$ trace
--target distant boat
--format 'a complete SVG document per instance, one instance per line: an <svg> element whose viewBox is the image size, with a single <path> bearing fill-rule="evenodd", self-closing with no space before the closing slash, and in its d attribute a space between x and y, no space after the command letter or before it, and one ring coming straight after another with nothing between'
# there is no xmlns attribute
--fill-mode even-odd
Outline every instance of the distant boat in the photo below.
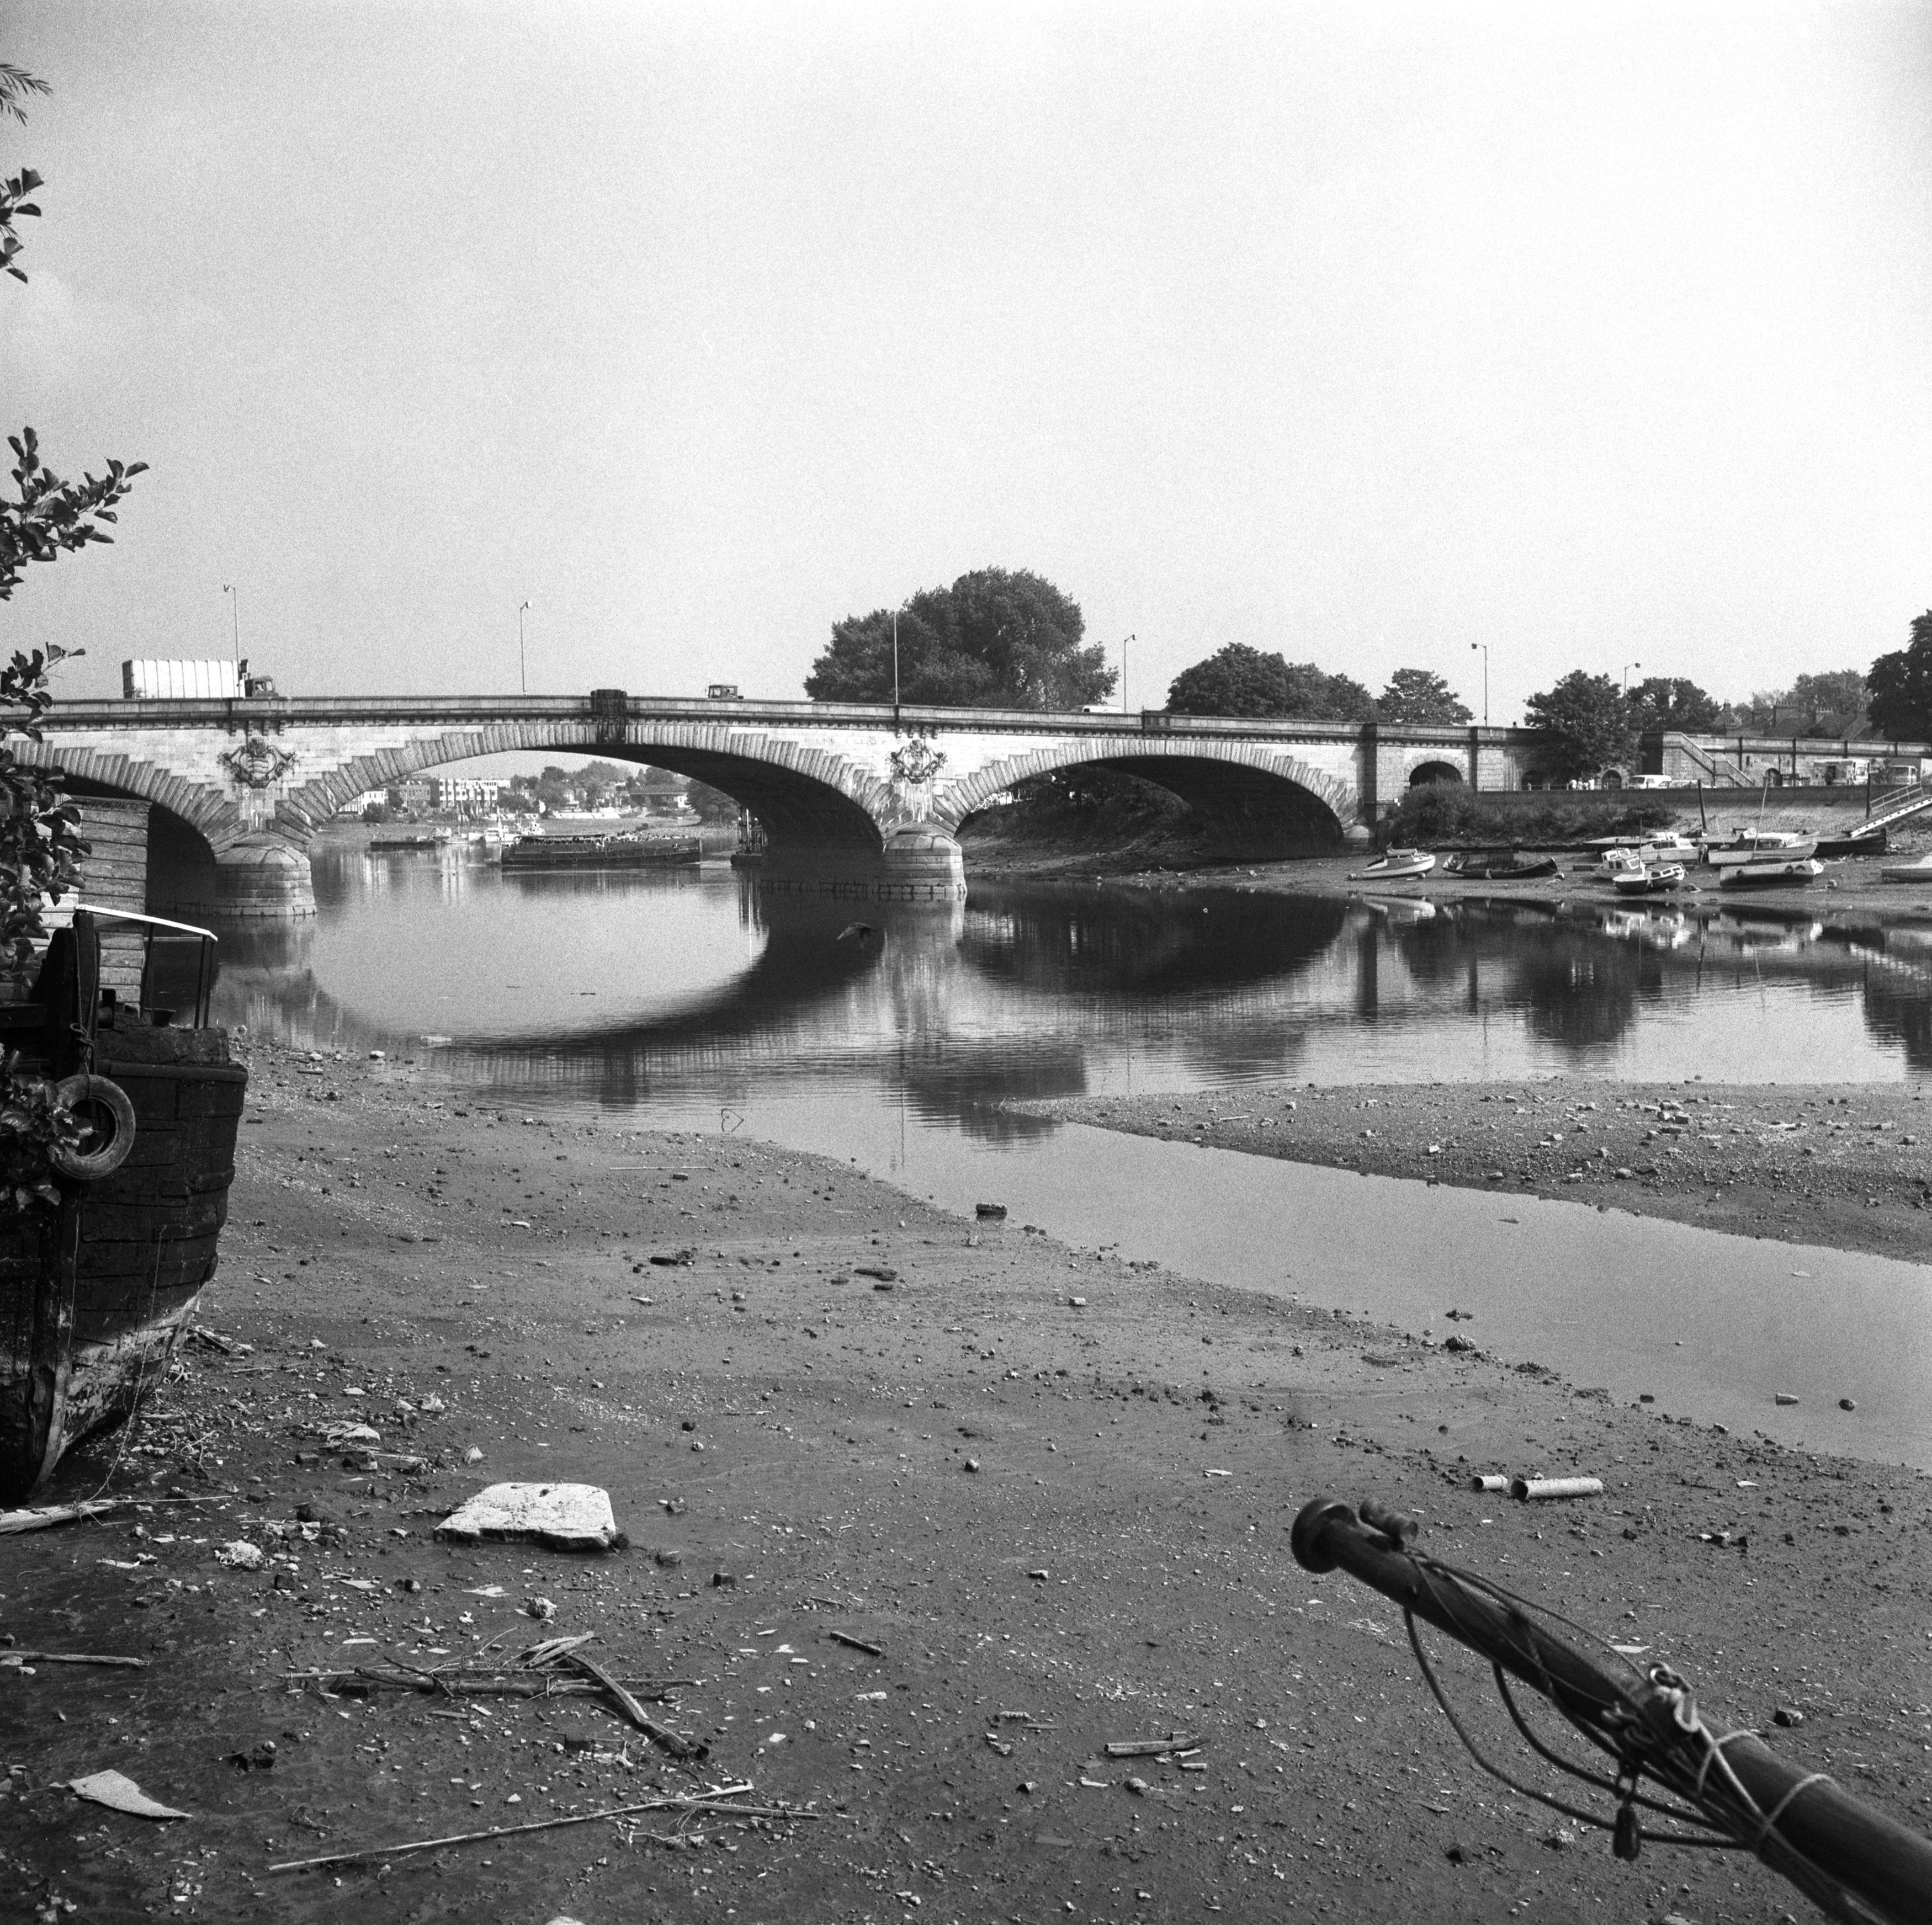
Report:
<svg viewBox="0 0 1932 1925"><path fill-rule="evenodd" d="M634 835L603 836L525 835L503 850L501 860L505 870L602 869L696 864L701 858L701 839L696 835L650 838Z"/></svg>
<svg viewBox="0 0 1932 1925"><path fill-rule="evenodd" d="M1683 864L1673 862L1654 865L1640 865L1612 876L1612 885L1620 895L1634 896L1659 893L1676 889L1685 880L1686 871Z"/></svg>
<svg viewBox="0 0 1932 1925"><path fill-rule="evenodd" d="M1808 853L1794 857L1781 851L1726 866L1720 878L1720 886L1790 886L1807 884L1824 873L1824 864Z"/></svg>
<svg viewBox="0 0 1932 1925"><path fill-rule="evenodd" d="M1347 880L1379 882L1424 876L1436 868L1436 858L1433 853L1415 849L1391 847L1381 857L1360 871L1350 872Z"/></svg>
<svg viewBox="0 0 1932 1925"><path fill-rule="evenodd" d="M1932 885L1932 853L1929 853L1913 862L1886 864L1881 867L1880 874L1882 880L1888 883L1917 883Z"/></svg>
<svg viewBox="0 0 1932 1925"><path fill-rule="evenodd" d="M431 832L401 832L373 836L367 845L370 853L428 853L437 851L450 842L450 833L447 829Z"/></svg>

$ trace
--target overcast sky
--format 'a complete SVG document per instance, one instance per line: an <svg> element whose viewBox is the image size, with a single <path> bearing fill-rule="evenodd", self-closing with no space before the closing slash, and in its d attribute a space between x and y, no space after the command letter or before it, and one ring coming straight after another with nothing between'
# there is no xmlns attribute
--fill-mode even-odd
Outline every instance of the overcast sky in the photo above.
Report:
<svg viewBox="0 0 1932 1925"><path fill-rule="evenodd" d="M793 697L834 622L988 564L1036 569L1072 595L1111 650L1130 631L1129 698L1155 706L1180 668L1234 640L1382 684L1400 665L1437 669L1480 710L1480 641L1490 643L1494 719L1569 669L1682 675L1732 696L1898 649L1932 595L1932 6L1909 4L856 6L36 4L9 7L0 54L52 83L25 127L0 126L0 170L45 175L20 286L0 283L6 425L32 421L57 468L147 460L116 544L35 570L0 618L8 645L84 643L70 693L115 693L122 656L226 654L235 583L243 651L290 693L514 691L524 598L532 691L695 694L711 679Z"/></svg>

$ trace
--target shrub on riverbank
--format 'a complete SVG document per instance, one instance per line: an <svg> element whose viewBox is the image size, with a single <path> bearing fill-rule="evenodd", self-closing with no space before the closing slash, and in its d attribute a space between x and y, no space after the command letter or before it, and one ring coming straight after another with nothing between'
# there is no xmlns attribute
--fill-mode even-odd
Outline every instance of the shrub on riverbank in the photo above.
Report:
<svg viewBox="0 0 1932 1925"><path fill-rule="evenodd" d="M1407 791L1388 826L1391 839L1398 843L1569 845L1605 835L1636 833L1673 824L1679 812L1675 805L1640 792L1577 793L1572 792L1527 791L1481 794L1456 783L1423 784Z"/></svg>

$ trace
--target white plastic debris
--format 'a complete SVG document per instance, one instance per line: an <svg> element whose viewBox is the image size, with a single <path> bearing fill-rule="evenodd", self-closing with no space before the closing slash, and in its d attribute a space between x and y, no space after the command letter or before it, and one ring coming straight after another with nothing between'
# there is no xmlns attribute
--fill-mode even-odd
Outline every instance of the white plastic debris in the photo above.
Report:
<svg viewBox="0 0 1932 1925"><path fill-rule="evenodd" d="M619 1537L608 1493L599 1487L578 1484L502 1483L490 1486L472 1497L435 1528L437 1538L472 1543L484 1539L532 1541L558 1549L606 1550L616 1547Z"/></svg>
<svg viewBox="0 0 1932 1925"><path fill-rule="evenodd" d="M328 1426L323 1433L323 1442L331 1448L339 1447L351 1444L376 1444L381 1441L379 1432L364 1423L338 1422Z"/></svg>
<svg viewBox="0 0 1932 1925"><path fill-rule="evenodd" d="M260 1568L264 1562L265 1553L259 1546L248 1540L236 1540L218 1547L214 1554L217 1563L242 1570L251 1571Z"/></svg>
<svg viewBox="0 0 1932 1925"><path fill-rule="evenodd" d="M68 1789L81 1797L128 1814L154 1819L178 1819L188 1818L190 1814L161 1804L148 1797L134 1781L117 1771L106 1770L69 1782Z"/></svg>

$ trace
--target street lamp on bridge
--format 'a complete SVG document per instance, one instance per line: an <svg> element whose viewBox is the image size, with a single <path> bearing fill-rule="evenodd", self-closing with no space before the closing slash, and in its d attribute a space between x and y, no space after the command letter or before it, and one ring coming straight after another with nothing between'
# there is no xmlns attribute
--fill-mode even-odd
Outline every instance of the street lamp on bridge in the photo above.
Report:
<svg viewBox="0 0 1932 1925"><path fill-rule="evenodd" d="M892 619L892 635L893 685L892 701L896 731L898 725L901 699L898 631L899 615L909 608L911 597L908 597L893 610Z"/></svg>
<svg viewBox="0 0 1932 1925"><path fill-rule="evenodd" d="M1627 697L1628 691L1628 679L1631 669L1642 667L1641 661L1635 661L1623 666L1622 678L1622 693Z"/></svg>
<svg viewBox="0 0 1932 1925"><path fill-rule="evenodd" d="M1473 652L1480 651L1483 658L1484 726L1489 727L1490 719L1489 688L1490 644L1472 642L1470 645Z"/></svg>
<svg viewBox="0 0 1932 1925"><path fill-rule="evenodd" d="M524 694L527 695L526 661L525 647L525 613L532 606L530 601L527 598L520 602L518 613L518 617L520 673L520 689Z"/></svg>

